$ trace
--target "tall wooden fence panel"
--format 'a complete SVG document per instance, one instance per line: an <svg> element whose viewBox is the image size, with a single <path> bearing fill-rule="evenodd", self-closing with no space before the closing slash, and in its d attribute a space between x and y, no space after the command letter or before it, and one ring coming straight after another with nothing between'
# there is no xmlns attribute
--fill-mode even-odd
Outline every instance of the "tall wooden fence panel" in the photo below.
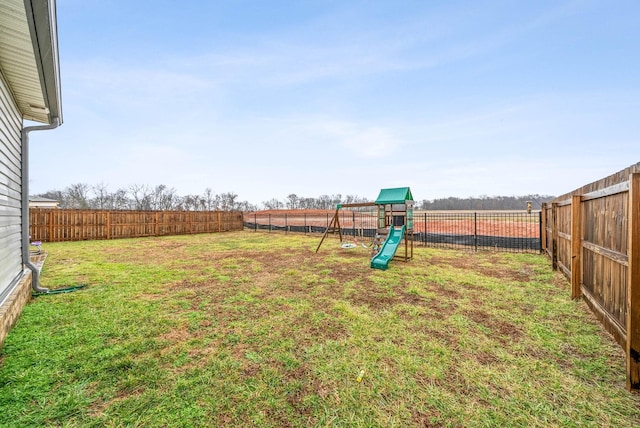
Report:
<svg viewBox="0 0 640 428"><path fill-rule="evenodd" d="M213 233L231 231L239 231L243 229L243 223L242 212L212 211L120 211L98 210L34 209L30 209L30 233L32 241L52 242L111 239L205 233Z"/></svg>
<svg viewBox="0 0 640 428"><path fill-rule="evenodd" d="M542 207L545 230L544 249L551 258L554 268L559 269L571 283L571 294L573 298L582 297L605 327L627 352L627 385L629 389L640 389L640 162L618 173L559 197Z"/></svg>

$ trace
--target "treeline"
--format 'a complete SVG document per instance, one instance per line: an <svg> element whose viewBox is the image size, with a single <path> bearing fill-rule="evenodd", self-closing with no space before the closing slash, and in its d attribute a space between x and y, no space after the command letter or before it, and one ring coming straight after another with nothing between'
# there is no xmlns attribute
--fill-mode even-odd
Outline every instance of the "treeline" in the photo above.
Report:
<svg viewBox="0 0 640 428"><path fill-rule="evenodd" d="M532 209L540 209L542 203L552 200L555 196L532 194L534 195L514 196L484 196L464 198L451 197L428 200L424 200L417 204L418 209L427 210L522 210L527 208L527 202L531 202Z"/></svg>
<svg viewBox="0 0 640 428"><path fill-rule="evenodd" d="M342 194L322 195L318 197L305 197L294 194L289 194L285 200L279 200L275 198L262 202L264 209L335 209L337 204L368 202L368 199L353 195L347 195L343 198Z"/></svg>
<svg viewBox="0 0 640 428"><path fill-rule="evenodd" d="M37 195L38 196L56 200L60 202L59 208L82 209L130 210L173 210L196 211L253 211L258 208L246 201L239 201L237 194L230 192L215 194L208 187L201 195L179 195L174 188L170 188L163 184L154 186L135 184L112 191L105 184L93 185L82 183L75 183L62 190L53 190Z"/></svg>
<svg viewBox="0 0 640 428"><path fill-rule="evenodd" d="M542 203L551 200L554 196L533 194L534 195L514 196L484 196L464 198L452 197L429 200L416 201L414 209L429 210L523 210L527 208L527 202L531 202L533 209L540 209ZM284 200L273 199L262 202L264 209L334 209L339 204L368 202L372 200L354 195L348 195L343 198L341 194L329 195L322 195L316 198L299 196L295 194L291 194Z"/></svg>
<svg viewBox="0 0 640 428"><path fill-rule="evenodd" d="M326 194L315 197L307 197L290 194L283 200L274 198L262 202L261 207L246 201L240 201L237 194L230 192L216 194L208 187L201 195L178 195L175 189L162 184L154 186L135 184L112 191L105 184L91 185L84 183L75 183L62 190L53 190L37 195L38 196L60 201L60 208L83 209L138 210L230 211L256 211L260 209L335 209L337 204L368 202L371 200L356 195ZM554 196L533 194L522 196L484 196L464 198L453 197L416 201L415 208L425 210L522 210L527 208L527 202L532 202L532 209L540 209L542 203L552 200Z"/></svg>

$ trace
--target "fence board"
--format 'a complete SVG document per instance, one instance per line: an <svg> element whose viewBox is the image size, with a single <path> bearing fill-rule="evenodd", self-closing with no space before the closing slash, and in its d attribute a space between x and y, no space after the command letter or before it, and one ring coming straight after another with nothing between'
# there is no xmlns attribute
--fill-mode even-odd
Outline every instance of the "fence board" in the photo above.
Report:
<svg viewBox="0 0 640 428"><path fill-rule="evenodd" d="M579 259L569 263L571 252L567 253L563 243L566 239L558 238L557 257L547 238L543 250L549 254L555 267L556 261L567 278L571 279L571 272L580 269L582 278L580 290L584 299L604 326L627 352L627 385L629 389L640 389L640 226L640 162L626 169L552 200L552 209L545 207L547 214L547 237L574 235L574 256L580 250ZM574 211L574 220L565 216L566 209ZM548 220L554 211L557 218L557 222ZM576 240L581 237L582 243L578 251ZM571 294L576 292L574 282ZM581 225L571 224L581 220ZM576 217L578 212L582 213L580 218Z"/></svg>
<svg viewBox="0 0 640 428"><path fill-rule="evenodd" d="M204 211L200 212L178 211L119 211L97 210L35 209L30 209L30 233L32 241L52 242L113 239L204 233L215 233L229 231L238 231L243 229L242 213L238 212Z"/></svg>

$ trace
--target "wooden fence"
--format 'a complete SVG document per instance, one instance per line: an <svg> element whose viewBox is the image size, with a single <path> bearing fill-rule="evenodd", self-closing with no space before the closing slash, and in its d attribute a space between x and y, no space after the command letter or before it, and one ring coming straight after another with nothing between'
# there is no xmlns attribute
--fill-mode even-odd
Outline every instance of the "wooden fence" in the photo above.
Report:
<svg viewBox="0 0 640 428"><path fill-rule="evenodd" d="M627 387L631 390L640 390L640 162L624 170L555 199L551 203L543 204L542 215L543 233L542 246L551 259L554 269L559 269L570 281L572 298L583 298L605 327L626 351L627 371Z"/></svg>
<svg viewBox="0 0 640 428"><path fill-rule="evenodd" d="M94 210L42 209L32 209L30 211L30 229L31 241L54 242L129 238L140 237L224 232L229 231L239 231L243 229L242 212L209 211L123 211Z"/></svg>

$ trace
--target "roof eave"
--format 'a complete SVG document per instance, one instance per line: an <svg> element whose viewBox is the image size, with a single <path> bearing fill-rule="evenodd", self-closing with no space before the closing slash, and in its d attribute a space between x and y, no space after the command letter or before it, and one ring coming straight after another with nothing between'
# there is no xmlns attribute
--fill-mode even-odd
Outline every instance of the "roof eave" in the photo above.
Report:
<svg viewBox="0 0 640 428"><path fill-rule="evenodd" d="M58 118L60 124L63 123L61 101L60 66L59 67L58 46L56 8L55 0L36 1L32 0L24 0L25 9L33 46L35 58L45 103L47 123L51 124L54 118Z"/></svg>

